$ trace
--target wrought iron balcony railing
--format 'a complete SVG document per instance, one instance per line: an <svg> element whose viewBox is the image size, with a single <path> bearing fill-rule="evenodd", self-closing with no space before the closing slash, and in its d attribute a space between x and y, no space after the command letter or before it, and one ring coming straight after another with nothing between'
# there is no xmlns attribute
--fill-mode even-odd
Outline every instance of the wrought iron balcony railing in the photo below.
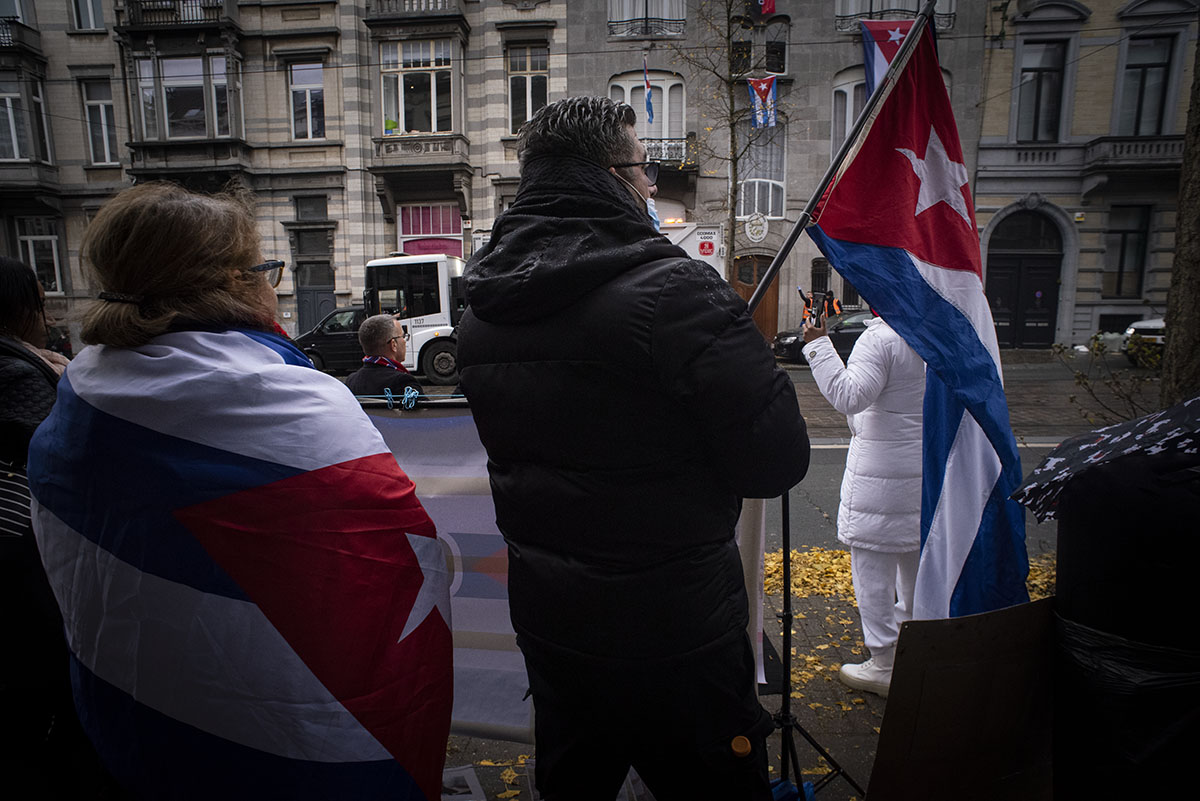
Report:
<svg viewBox="0 0 1200 801"><path fill-rule="evenodd" d="M686 30L686 19L671 19L652 17L643 17L621 20L608 20L608 31L610 36L631 37L669 37L682 36Z"/></svg>
<svg viewBox="0 0 1200 801"><path fill-rule="evenodd" d="M129 25L142 26L203 24L213 24L224 18L232 18L236 13L236 0L126 0L126 10Z"/></svg>
<svg viewBox="0 0 1200 801"><path fill-rule="evenodd" d="M642 143L646 146L648 160L664 162L683 162L687 160L688 154L688 139L642 139Z"/></svg>
<svg viewBox="0 0 1200 801"><path fill-rule="evenodd" d="M0 17L0 47L7 47L24 46L39 53L41 49L40 34L37 30L23 24L15 17Z"/></svg>
<svg viewBox="0 0 1200 801"><path fill-rule="evenodd" d="M838 31L854 33L859 32L859 20L900 20L913 18L923 4L920 0L840 0L835 7L835 26ZM933 21L936 30L947 30L953 28L955 20L955 2L951 0L942 0L935 9Z"/></svg>
<svg viewBox="0 0 1200 801"><path fill-rule="evenodd" d="M366 18L371 19L401 17L442 16L449 15L462 15L460 0L368 0L366 10Z"/></svg>

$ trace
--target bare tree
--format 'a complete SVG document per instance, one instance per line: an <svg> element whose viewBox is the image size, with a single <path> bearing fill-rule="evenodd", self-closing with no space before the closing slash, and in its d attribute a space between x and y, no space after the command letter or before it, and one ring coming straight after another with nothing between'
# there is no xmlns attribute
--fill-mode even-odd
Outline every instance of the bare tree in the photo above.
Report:
<svg viewBox="0 0 1200 801"><path fill-rule="evenodd" d="M726 166L729 182L724 207L726 214L725 246L727 270L732 268L736 255L737 215L744 169L750 158L751 147L762 138L774 134L773 129L749 125L754 112L746 78L765 76L768 54L762 45L764 23L754 18L750 9L753 0L696 0L689 11L689 36L687 42L669 43L667 47L675 62L690 78L689 96L705 125L697 137L697 160L709 177L720 175L720 165Z"/></svg>
<svg viewBox="0 0 1200 801"><path fill-rule="evenodd" d="M1191 86L1190 101L1183 152L1176 220L1176 244L1165 320L1167 335L1163 363L1160 402L1166 408L1200 393L1200 318L1200 81L1194 78ZM1198 42L1195 63L1200 64L1200 42Z"/></svg>

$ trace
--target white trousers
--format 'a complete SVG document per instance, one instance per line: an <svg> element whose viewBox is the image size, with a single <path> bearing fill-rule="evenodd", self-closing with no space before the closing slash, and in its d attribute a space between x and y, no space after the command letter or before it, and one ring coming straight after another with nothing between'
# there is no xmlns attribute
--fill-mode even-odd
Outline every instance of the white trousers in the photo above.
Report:
<svg viewBox="0 0 1200 801"><path fill-rule="evenodd" d="M861 618L865 644L874 656L895 647L901 624L912 618L914 589L920 554L919 550L903 552L881 552L851 546L852 579Z"/></svg>

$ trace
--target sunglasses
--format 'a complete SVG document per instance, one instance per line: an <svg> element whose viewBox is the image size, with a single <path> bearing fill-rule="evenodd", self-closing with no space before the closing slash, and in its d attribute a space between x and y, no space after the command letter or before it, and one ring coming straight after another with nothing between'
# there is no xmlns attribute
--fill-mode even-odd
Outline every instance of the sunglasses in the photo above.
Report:
<svg viewBox="0 0 1200 801"><path fill-rule="evenodd" d="M641 167L650 185L655 185L659 173L660 163L656 161L647 161L643 162L617 164L609 165L612 167L618 168Z"/></svg>
<svg viewBox="0 0 1200 801"><path fill-rule="evenodd" d="M273 288L278 287L281 281L285 262L278 260L269 260L261 264L249 268L249 272L260 272L264 273L268 283Z"/></svg>

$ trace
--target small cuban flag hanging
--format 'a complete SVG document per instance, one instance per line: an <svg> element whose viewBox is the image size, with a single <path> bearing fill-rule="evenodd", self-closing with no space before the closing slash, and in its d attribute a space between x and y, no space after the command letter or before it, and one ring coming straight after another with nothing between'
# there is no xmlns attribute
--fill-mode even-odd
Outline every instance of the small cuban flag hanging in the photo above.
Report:
<svg viewBox="0 0 1200 801"><path fill-rule="evenodd" d="M776 125L776 84L775 75L759 79L747 79L752 104L754 112L751 118L751 127L772 127Z"/></svg>
<svg viewBox="0 0 1200 801"><path fill-rule="evenodd" d="M652 124L654 120L654 114L652 102L652 89L648 74L648 69L646 56L644 54L643 61L643 67L645 91L645 104L647 120L647 124Z"/></svg>

